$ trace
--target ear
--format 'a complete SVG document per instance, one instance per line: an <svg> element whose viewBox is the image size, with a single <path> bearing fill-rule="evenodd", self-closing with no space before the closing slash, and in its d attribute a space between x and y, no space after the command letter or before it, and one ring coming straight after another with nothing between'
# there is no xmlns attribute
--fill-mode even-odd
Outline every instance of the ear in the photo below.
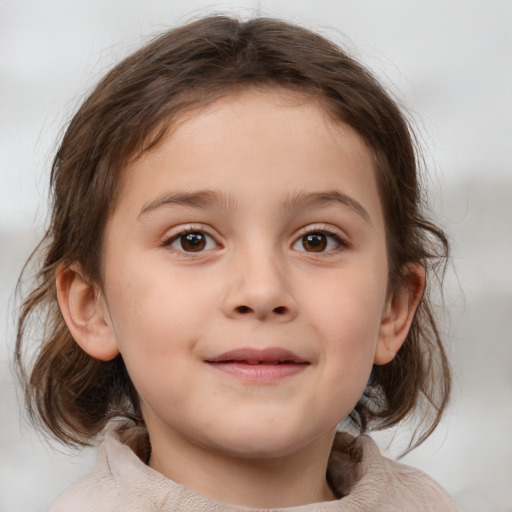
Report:
<svg viewBox="0 0 512 512"><path fill-rule="evenodd" d="M405 280L402 286L398 289L388 298L382 318L377 345L374 358L374 364L379 365L383 365L392 361L404 342L408 333L416 311L425 289L425 273L424 268L420 265L410 265L405 268Z"/></svg>
<svg viewBox="0 0 512 512"><path fill-rule="evenodd" d="M85 278L79 265L75 263L69 266L60 265L56 273L56 281L57 297L60 309L67 326L74 339L83 350L94 358L105 361L113 359L119 352L117 342L113 331L104 299L99 287L91 283Z"/></svg>

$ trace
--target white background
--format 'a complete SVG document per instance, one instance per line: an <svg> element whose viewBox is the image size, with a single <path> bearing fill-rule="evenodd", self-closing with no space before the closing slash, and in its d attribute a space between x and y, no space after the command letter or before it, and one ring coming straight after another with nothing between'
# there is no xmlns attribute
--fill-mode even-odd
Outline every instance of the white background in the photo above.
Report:
<svg viewBox="0 0 512 512"><path fill-rule="evenodd" d="M445 328L455 370L455 394L449 411L434 437L403 460L428 472L450 492L462 510L469 512L512 512L512 101L512 1L508 0L379 0L274 0L209 3L196 0L94 1L0 0L0 334L5 334L0 341L0 512L42 511L52 498L76 479L94 462L94 452L87 451L71 456L42 441L25 422L16 401L16 389L10 363L13 341L13 290L23 262L41 234L47 216L46 197L50 162L60 131L87 92L109 67L160 31L207 12L232 12L247 16L258 14L278 16L306 25L336 39L378 74L412 113L419 128L430 169L429 193L438 218L453 238L453 266L447 277L447 303L451 319ZM397 454L406 436L401 430L388 450L389 455ZM379 436L383 448L388 437Z"/></svg>

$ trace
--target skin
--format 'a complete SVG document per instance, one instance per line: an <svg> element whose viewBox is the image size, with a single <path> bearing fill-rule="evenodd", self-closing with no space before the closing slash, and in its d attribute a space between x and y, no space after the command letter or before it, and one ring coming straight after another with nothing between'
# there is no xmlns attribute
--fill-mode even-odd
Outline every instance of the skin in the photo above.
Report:
<svg viewBox="0 0 512 512"><path fill-rule="evenodd" d="M106 361L121 353L140 398L152 445L150 467L196 491L223 502L254 507L284 507L335 499L324 478L327 462L337 424L348 415L362 395L373 365L391 362L406 336L424 286L420 269L411 269L412 280L392 296L388 295L385 227L371 153L352 128L331 123L317 103L282 90L248 90L219 100L183 120L163 143L127 168L118 201L105 233L102 286L88 283L77 263L59 271L57 281L59 304L75 340L92 356ZM290 350L307 363L297 373L280 379L242 378L221 371L208 361L222 353L240 348L263 349L273 347ZM201 235L206 244L200 251L190 251L182 235L189 230ZM317 252L304 236L309 233L321 246Z"/></svg>

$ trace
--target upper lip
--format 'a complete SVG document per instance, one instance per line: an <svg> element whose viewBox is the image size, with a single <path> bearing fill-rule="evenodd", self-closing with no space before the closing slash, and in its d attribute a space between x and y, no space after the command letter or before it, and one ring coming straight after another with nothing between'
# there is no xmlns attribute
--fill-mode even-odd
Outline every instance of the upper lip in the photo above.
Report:
<svg viewBox="0 0 512 512"><path fill-rule="evenodd" d="M254 364L261 363L288 363L303 364L310 363L293 352L289 350L277 347L270 347L265 349L243 348L237 349L225 352L214 357L207 359L207 362L213 363L230 362L246 362Z"/></svg>

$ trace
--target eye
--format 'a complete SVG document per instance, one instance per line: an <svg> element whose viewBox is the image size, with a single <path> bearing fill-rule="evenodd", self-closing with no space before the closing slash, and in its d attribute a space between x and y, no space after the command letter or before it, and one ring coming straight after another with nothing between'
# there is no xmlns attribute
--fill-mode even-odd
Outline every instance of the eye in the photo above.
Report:
<svg viewBox="0 0 512 512"><path fill-rule="evenodd" d="M321 231L313 231L303 235L293 244L292 248L296 250L308 252L317 252L319 253L326 252L337 249L341 246L345 245L343 241L340 237L333 233Z"/></svg>
<svg viewBox="0 0 512 512"><path fill-rule="evenodd" d="M169 246L178 251L191 252L199 252L211 250L216 248L217 244L211 236L202 231L189 231L173 236L165 245Z"/></svg>

